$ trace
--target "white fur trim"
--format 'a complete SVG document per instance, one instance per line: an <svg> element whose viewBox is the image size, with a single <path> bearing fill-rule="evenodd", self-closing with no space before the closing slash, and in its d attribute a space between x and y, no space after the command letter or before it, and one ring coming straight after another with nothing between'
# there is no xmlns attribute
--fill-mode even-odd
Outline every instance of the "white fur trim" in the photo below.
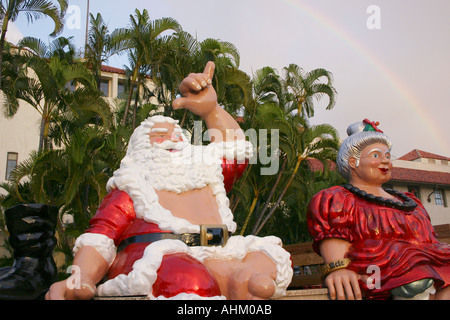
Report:
<svg viewBox="0 0 450 320"><path fill-rule="evenodd" d="M116 256L117 249L114 243L114 241L105 235L101 234L93 233L84 233L77 238L73 249L74 255L81 247L86 246L90 246L94 248L101 254L108 264L110 266L114 260Z"/></svg>
<svg viewBox="0 0 450 320"><path fill-rule="evenodd" d="M253 151L254 147L249 141L241 140L236 140L234 141L227 141L216 143L211 143L205 147L207 154L214 158L214 157L220 159L224 158L228 160L232 160L243 161L249 159L253 156Z"/></svg>
<svg viewBox="0 0 450 320"><path fill-rule="evenodd" d="M152 296L152 287L157 277L157 271L161 264L164 255L174 253L185 253L202 262L207 259L243 259L247 253L261 251L274 261L277 267L276 290L273 299L283 295L292 278L293 272L289 253L282 248L280 239L272 236L263 238L252 236L243 237L241 236L232 236L225 247L189 247L181 241L175 240L161 240L148 245L144 252L143 257L135 262L131 272L127 275L120 275L113 279L107 281L98 287L96 295L104 296L148 295L150 299L160 298ZM178 295L172 299L180 299L188 296ZM215 297L221 299L224 297Z"/></svg>
<svg viewBox="0 0 450 320"><path fill-rule="evenodd" d="M183 242L176 240L162 240L149 244L144 251L143 257L135 262L133 265L132 270L128 275L121 274L113 279L107 281L101 285L97 287L97 296L119 296L142 295L146 295L151 299L155 298L152 294L152 287L157 277L157 272L162 262L163 256L172 253L187 253L188 247Z"/></svg>

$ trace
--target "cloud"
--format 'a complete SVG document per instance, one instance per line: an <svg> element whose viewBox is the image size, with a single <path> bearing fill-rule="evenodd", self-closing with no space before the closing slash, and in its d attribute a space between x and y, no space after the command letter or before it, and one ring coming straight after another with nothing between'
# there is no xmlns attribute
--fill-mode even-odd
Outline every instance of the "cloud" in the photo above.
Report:
<svg viewBox="0 0 450 320"><path fill-rule="evenodd" d="M8 30L6 34L6 37L7 41L12 43L15 45L17 45L20 40L24 37L23 35L17 26L13 22L9 22L8 26Z"/></svg>

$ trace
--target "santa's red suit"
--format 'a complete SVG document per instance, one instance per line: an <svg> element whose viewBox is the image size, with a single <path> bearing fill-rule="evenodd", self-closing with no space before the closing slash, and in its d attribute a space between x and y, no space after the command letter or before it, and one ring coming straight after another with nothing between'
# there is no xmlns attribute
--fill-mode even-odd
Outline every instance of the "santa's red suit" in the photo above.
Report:
<svg viewBox="0 0 450 320"><path fill-rule="evenodd" d="M97 212L90 222L90 228L76 240L74 252L86 245L96 248L109 264L108 280L98 287L97 295L106 296L145 295L153 299L158 298L192 299L197 298L223 298L217 282L202 262L207 258L242 259L248 252L261 251L271 258L277 266L278 275L275 281L276 288L275 297L283 295L292 278L292 270L290 256L282 247L281 241L278 237L231 236L225 246L206 247L202 246L189 246L179 240L161 240L153 242L141 242L131 243L120 249L123 240L140 235L156 233L171 233L194 232L199 226L187 225L178 218L173 217L157 204L144 204L146 195L136 195L128 187L128 183L116 184L104 199ZM233 232L236 224L232 221L232 215L228 208L228 201L226 195L236 180L242 175L248 163L223 160L221 167L221 183L210 185L216 197L223 222ZM149 213L159 210L163 211L162 218L150 216ZM154 210L142 209L145 205ZM180 222L182 227L175 227Z"/></svg>

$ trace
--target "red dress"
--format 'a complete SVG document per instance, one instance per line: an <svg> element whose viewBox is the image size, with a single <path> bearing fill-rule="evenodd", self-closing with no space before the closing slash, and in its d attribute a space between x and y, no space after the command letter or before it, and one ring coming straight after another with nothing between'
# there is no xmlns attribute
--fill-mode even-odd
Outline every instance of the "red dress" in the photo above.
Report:
<svg viewBox="0 0 450 320"><path fill-rule="evenodd" d="M390 296L389 291L394 288L420 279L429 278L434 279L436 288L449 286L450 282L450 245L439 242L430 221L428 214L420 201L410 193L405 194L417 203L417 207L412 211L408 212L384 206L370 202L359 197L342 187L336 186L317 193L312 199L308 207L307 220L309 231L313 239L313 248L320 255L319 246L321 240L333 238L345 240L352 244L346 257L352 260L348 268L359 274L366 274L372 277L372 272L368 271L369 266L374 265L380 268L380 288L369 289L365 283L359 282L367 298L386 298Z"/></svg>

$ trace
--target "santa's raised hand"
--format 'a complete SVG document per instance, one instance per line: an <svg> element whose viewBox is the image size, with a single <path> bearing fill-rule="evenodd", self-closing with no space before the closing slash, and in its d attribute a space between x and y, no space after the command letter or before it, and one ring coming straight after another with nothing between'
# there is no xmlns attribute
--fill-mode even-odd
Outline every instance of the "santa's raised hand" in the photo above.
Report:
<svg viewBox="0 0 450 320"><path fill-rule="evenodd" d="M203 73L191 73L182 81L179 88L182 97L175 99L172 104L174 109L186 109L204 118L205 117L215 110L218 105L217 102L217 95L212 85L212 79L214 74L215 66L214 62L209 61L204 69Z"/></svg>

